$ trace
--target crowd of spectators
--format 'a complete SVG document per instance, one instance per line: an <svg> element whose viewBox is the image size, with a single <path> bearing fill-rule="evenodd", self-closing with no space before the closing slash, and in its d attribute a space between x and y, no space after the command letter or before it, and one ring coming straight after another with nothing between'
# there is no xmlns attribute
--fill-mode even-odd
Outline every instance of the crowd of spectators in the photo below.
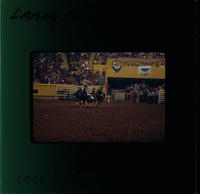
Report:
<svg viewBox="0 0 200 194"><path fill-rule="evenodd" d="M155 103L156 105L158 102L158 94L161 87L161 86L150 86L149 84L145 84L143 81L143 83L139 83L131 84L131 85L126 87L125 99L126 101L139 102ZM162 88L166 87L163 85L162 85Z"/></svg>
<svg viewBox="0 0 200 194"><path fill-rule="evenodd" d="M33 78L34 82L42 83L57 84L81 84L98 85L103 83L99 81L101 76L105 76L105 71L103 75L100 75L100 72L95 72L89 68L90 53L86 52L71 52L65 53L68 61L69 68L67 71L63 65L63 60L61 54L49 52L46 53L34 53L32 61L33 63ZM97 52L94 58L94 64L99 64L106 65L107 58L128 57L142 57L146 56L147 58L148 53L120 52ZM162 64L156 64L156 66L165 65L165 57L164 53L153 53L153 56L159 58L163 58ZM142 62L142 64L136 64L133 60L132 64L126 64L130 66L147 65L152 65L153 63Z"/></svg>
<svg viewBox="0 0 200 194"><path fill-rule="evenodd" d="M88 66L88 62L90 55L89 53L66 53L67 59L68 59L69 69L67 70L64 68L62 64L63 60L61 55L60 54L52 53L35 53L33 56L33 78L34 82L49 84L78 84L99 85L99 82L100 74L97 70L97 72L92 71ZM104 75L105 77L105 71L104 73L103 77Z"/></svg>
<svg viewBox="0 0 200 194"><path fill-rule="evenodd" d="M149 53L145 52L111 52L113 53L109 52L97 52L94 59L94 64L105 65L106 63L107 58L117 58L121 57L132 58L141 58L146 59L148 57ZM157 53L153 53L153 58L164 58L165 56L165 54L164 53L160 53L156 52Z"/></svg>
<svg viewBox="0 0 200 194"><path fill-rule="evenodd" d="M78 67L88 66L90 57L90 53L85 52L79 53L81 52L70 52L66 53L67 58L70 69L71 69L75 68L73 67L78 68L76 67L80 68Z"/></svg>
<svg viewBox="0 0 200 194"><path fill-rule="evenodd" d="M165 54L163 53L158 52L154 52L153 54L153 58L165 58Z"/></svg>
<svg viewBox="0 0 200 194"><path fill-rule="evenodd" d="M68 79L68 75L66 71L63 67L62 64L63 60L61 56L61 55L53 53L47 52L49 53L34 53L33 56L32 60L33 64L33 78L34 82L45 83L60 83L67 82L69 78Z"/></svg>
<svg viewBox="0 0 200 194"><path fill-rule="evenodd" d="M121 57L136 58L147 58L148 57L148 53L142 52L122 52L118 53L114 53L114 56L112 57Z"/></svg>
<svg viewBox="0 0 200 194"><path fill-rule="evenodd" d="M111 52L97 52L95 55L93 63L95 65L106 65L107 58L112 58L116 59L120 57L133 58L141 58L146 59L149 55L149 53L145 52ZM154 53L153 54L153 58L165 58L165 54L164 53L160 53L156 52ZM146 65L152 65L155 63L153 62L144 62L140 62L145 64L138 64L134 63L130 64L131 66ZM158 63L154 65L157 66L161 66ZM162 65L164 65L163 61L161 64Z"/></svg>
<svg viewBox="0 0 200 194"><path fill-rule="evenodd" d="M101 52L97 52L94 57L94 59L93 64L98 65L106 65L107 58L109 57L109 53Z"/></svg>
<svg viewBox="0 0 200 194"><path fill-rule="evenodd" d="M75 80L76 84L91 85L99 85L99 81L100 75L99 71L95 72L90 69L87 67L81 67L77 69L73 69L75 70L71 71L72 77L73 75L73 80Z"/></svg>
<svg viewBox="0 0 200 194"><path fill-rule="evenodd" d="M136 58L144 58L144 59L148 57L148 53L144 52L139 52L137 53L133 53L133 57Z"/></svg>
<svg viewBox="0 0 200 194"><path fill-rule="evenodd" d="M93 71L88 67L90 58L90 53L85 52L85 53L72 52L70 53L66 53L71 74L76 84L96 85L99 85L100 72L99 71L95 72Z"/></svg>

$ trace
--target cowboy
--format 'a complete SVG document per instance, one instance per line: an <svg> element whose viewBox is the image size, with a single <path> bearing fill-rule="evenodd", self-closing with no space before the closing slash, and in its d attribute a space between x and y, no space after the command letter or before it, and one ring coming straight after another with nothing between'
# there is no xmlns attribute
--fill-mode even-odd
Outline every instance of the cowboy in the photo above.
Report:
<svg viewBox="0 0 200 194"><path fill-rule="evenodd" d="M138 91L134 90L131 92L132 98L132 102L136 102L137 96L137 92Z"/></svg>
<svg viewBox="0 0 200 194"><path fill-rule="evenodd" d="M102 102L105 97L105 95L102 90L103 90L103 86L102 88L101 86L97 92L97 97L98 103L99 105L101 101Z"/></svg>

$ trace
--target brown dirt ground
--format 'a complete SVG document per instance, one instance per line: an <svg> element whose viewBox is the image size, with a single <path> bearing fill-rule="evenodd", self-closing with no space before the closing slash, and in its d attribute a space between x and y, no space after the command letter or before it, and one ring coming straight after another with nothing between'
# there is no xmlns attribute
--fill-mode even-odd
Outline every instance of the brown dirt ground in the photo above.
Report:
<svg viewBox="0 0 200 194"><path fill-rule="evenodd" d="M102 103L99 108L96 104L91 104L80 109L74 102L50 100L43 100L35 99L33 102L33 140L39 142L112 142L116 142L123 141L121 142L134 141L162 141L164 137L165 127L165 105L161 104L134 103L128 102Z"/></svg>

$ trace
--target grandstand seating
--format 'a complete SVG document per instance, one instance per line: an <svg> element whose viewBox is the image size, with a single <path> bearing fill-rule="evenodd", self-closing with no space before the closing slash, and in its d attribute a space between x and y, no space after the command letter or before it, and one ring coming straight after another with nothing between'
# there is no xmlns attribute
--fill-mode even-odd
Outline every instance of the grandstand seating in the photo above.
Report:
<svg viewBox="0 0 200 194"><path fill-rule="evenodd" d="M94 71L94 65L103 65L102 67L106 65L112 65L114 59L121 65L135 66L146 65L150 65L154 67L158 67L165 64L165 53L152 53L154 52L147 53L143 53L125 52L121 53L99 52L84 53L74 52L69 53L69 52L65 53L61 52L57 53L46 52L48 53L35 53L33 56L33 78L34 82L42 83L61 84L81 84L83 80L88 81L90 85L105 85L105 75L101 75L97 72ZM142 57L146 56L146 58Z"/></svg>
<svg viewBox="0 0 200 194"><path fill-rule="evenodd" d="M106 65L106 61L108 57L107 53L101 52L96 52L94 58L93 64L98 65Z"/></svg>
<svg viewBox="0 0 200 194"><path fill-rule="evenodd" d="M104 53L98 52L100 53L95 53L95 56L93 62L94 65L105 65L105 63L102 63L102 61L101 57L103 57L107 65L108 64L110 63L107 63L108 59L117 59L119 64L121 60L128 61L127 63L124 63L124 65L132 66L149 65L153 66L154 67L158 67L162 65L165 65L164 58L164 53L162 54L163 53L159 54L163 57L154 57L160 55L158 54L155 55L153 52L145 53L124 52L120 53L110 53L106 52Z"/></svg>
<svg viewBox="0 0 200 194"><path fill-rule="evenodd" d="M105 76L101 77L98 72L94 72L92 66L89 67L90 53L43 53L39 54L34 54L33 66L34 70L33 75L34 82L42 83L61 84L80 84L84 82L88 82L91 85L98 85L99 83L99 78L100 80L100 85L104 84L104 82Z"/></svg>
<svg viewBox="0 0 200 194"><path fill-rule="evenodd" d="M89 68L91 68L92 70L93 66L93 65L96 53L94 52L92 52L90 56L89 63Z"/></svg>

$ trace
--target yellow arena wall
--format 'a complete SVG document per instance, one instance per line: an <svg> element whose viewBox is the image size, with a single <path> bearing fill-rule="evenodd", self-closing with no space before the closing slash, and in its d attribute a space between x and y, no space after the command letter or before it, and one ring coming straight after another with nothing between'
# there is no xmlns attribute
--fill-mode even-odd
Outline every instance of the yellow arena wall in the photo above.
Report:
<svg viewBox="0 0 200 194"><path fill-rule="evenodd" d="M122 67L118 72L113 69L112 66L104 65L95 65L94 68L95 71L101 71L99 72L106 71L106 77L113 78L130 78L153 79L165 79L165 67L152 67L151 70L151 74L145 75L140 75L138 71L138 67L126 66L122 66Z"/></svg>
<svg viewBox="0 0 200 194"><path fill-rule="evenodd" d="M109 66L107 72L107 77L112 78L137 78L146 79L165 79L165 68L163 67L152 67L151 70L151 74L145 75L143 75L139 74L138 69L138 67L132 67L126 66L122 67L117 73L111 66Z"/></svg>
<svg viewBox="0 0 200 194"><path fill-rule="evenodd" d="M93 71L100 71L98 72L106 71L106 77L109 78L127 78L152 79L165 79L165 66L161 65L160 65L162 61L160 59L156 59L150 62L152 62L153 63L151 69L151 74L145 75L143 75L139 74L138 67L143 65L140 64L143 62L148 62L148 60L141 59L137 59L136 58L137 62L135 62L136 66L131 66L131 65L133 62L133 58L120 58L117 60L117 64L121 65L122 68L118 71L116 71L112 68L113 60L114 59L108 59L106 65L94 65L93 69L95 70ZM156 68L156 64L159 64L158 68L157 66Z"/></svg>
<svg viewBox="0 0 200 194"><path fill-rule="evenodd" d="M55 97L56 93L56 85L54 84L33 84L33 90L37 90L37 93L34 93L33 96L36 97L40 96L41 97L47 97L52 98L50 97Z"/></svg>
<svg viewBox="0 0 200 194"><path fill-rule="evenodd" d="M56 94L56 86L68 87L76 89L80 86L65 84L42 84L34 83L33 86L33 90L37 90L37 93L34 93L33 96L35 98L39 98L48 99L55 98ZM102 87L100 86L95 85L91 85L88 87L97 88L95 89ZM103 87L103 91L105 92L105 87Z"/></svg>

